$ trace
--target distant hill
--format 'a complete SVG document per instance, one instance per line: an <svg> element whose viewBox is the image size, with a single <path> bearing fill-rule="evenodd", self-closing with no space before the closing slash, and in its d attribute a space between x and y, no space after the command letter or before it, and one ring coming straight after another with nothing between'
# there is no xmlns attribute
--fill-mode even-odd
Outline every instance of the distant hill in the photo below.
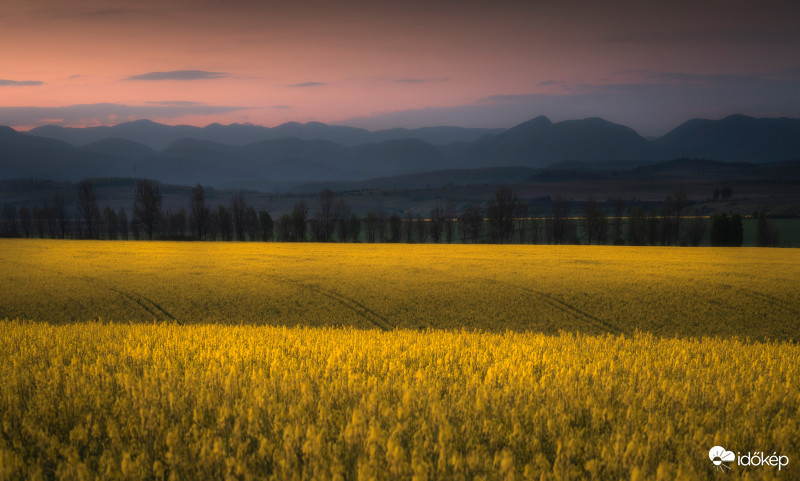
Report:
<svg viewBox="0 0 800 481"><path fill-rule="evenodd" d="M198 138L196 133L204 129L191 126L169 126L147 120L139 120L111 126L106 126L79 128L72 128L49 125L35 128L27 133L33 135L57 139L76 147L97 142L109 138L115 138L133 141L157 150L161 150L175 140L183 138Z"/></svg>
<svg viewBox="0 0 800 481"><path fill-rule="evenodd" d="M202 128L184 125L170 126L146 120L139 120L112 126L69 128L51 125L34 128L29 133L33 135L60 140L76 147L97 142L109 138L127 139L160 151L178 139L197 139L238 146L264 141L291 138L306 140L326 140L346 146L383 142L390 140L413 139L421 140L436 145L445 145L456 141L471 142L485 135L500 132L504 129L487 129L452 127L436 127L413 129L394 129L371 132L364 129L313 122L306 123L290 122L272 128L246 124L223 125L216 123Z"/></svg>
<svg viewBox="0 0 800 481"><path fill-rule="evenodd" d="M442 126L444 127L428 127L413 129L409 129L399 128L376 131L372 133L373 142L378 142L391 140L412 139L417 139L438 146L444 146L456 143L469 143L488 135L496 135L505 131L507 129L488 129L474 128L452 127Z"/></svg>
<svg viewBox="0 0 800 481"><path fill-rule="evenodd" d="M56 140L32 136L17 132L7 127L0 127L0 175L4 178L29 178L59 180L78 180L84 177L93 175L97 170L106 170L115 175L119 175L123 173L120 165L111 158L99 153L87 151L82 151L66 143Z"/></svg>
<svg viewBox="0 0 800 481"><path fill-rule="evenodd" d="M656 144L674 149L683 155L738 162L753 162L760 163L800 159L800 119L780 118L755 118L742 115L733 115L720 120L693 119L684 123L655 141Z"/></svg>
<svg viewBox="0 0 800 481"><path fill-rule="evenodd" d="M244 156L254 161L269 162L294 158L311 160L326 163L330 165L339 165L348 154L348 147L326 140L304 140L293 137L275 140L268 140L242 146L240 150Z"/></svg>
<svg viewBox="0 0 800 481"><path fill-rule="evenodd" d="M546 117L540 116L512 128L495 136L485 138L474 143L471 148L464 149L458 158L462 165L478 166L485 165L514 165L534 167L540 167L551 163L570 160L587 162L636 160L641 161L664 160L675 156L670 150L651 143L639 135L632 129L597 118L591 118L553 123Z"/></svg>
<svg viewBox="0 0 800 481"><path fill-rule="evenodd" d="M345 165L351 169L369 172L387 172L397 174L429 171L441 169L446 166L444 156L433 146L420 140L412 139L392 140L379 143L365 144L351 148Z"/></svg>
<svg viewBox="0 0 800 481"><path fill-rule="evenodd" d="M135 161L149 157L159 156L159 152L143 144L125 139L113 138L107 138L79 147L79 150L124 159L131 161Z"/></svg>

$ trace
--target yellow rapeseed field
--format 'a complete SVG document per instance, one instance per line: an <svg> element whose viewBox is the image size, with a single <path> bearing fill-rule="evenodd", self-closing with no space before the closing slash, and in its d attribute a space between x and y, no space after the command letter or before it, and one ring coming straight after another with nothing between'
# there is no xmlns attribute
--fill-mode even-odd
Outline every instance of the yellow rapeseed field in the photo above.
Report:
<svg viewBox="0 0 800 481"><path fill-rule="evenodd" d="M526 330L548 333L569 332L631 334L638 330L666 336L733 336L756 339L800 340L800 249L569 246L221 243L0 240L0 318L35 320L56 323L96 320L132 321L177 320L183 324L211 322L302 326L348 326L385 329L404 328L482 329L491 331Z"/></svg>
<svg viewBox="0 0 800 481"><path fill-rule="evenodd" d="M0 246L0 398L0 479L516 479L798 479L800 472L800 334L798 330L800 259L797 250L514 246L362 245L106 242L2 240ZM788 465L715 467L708 454L715 445L737 452L784 456Z"/></svg>

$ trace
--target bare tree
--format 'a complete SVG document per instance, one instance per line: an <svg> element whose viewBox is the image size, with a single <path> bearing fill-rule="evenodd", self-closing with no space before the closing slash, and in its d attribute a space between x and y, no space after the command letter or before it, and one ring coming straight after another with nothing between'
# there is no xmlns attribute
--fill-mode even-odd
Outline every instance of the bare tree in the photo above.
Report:
<svg viewBox="0 0 800 481"><path fill-rule="evenodd" d="M430 211L430 235L433 243L439 243L442 237L445 219L443 206L437 203Z"/></svg>
<svg viewBox="0 0 800 481"><path fill-rule="evenodd" d="M232 198L231 209L231 214L236 240L241 242L245 240L245 233L246 229L245 222L246 205L243 191L239 191L234 194Z"/></svg>
<svg viewBox="0 0 800 481"><path fill-rule="evenodd" d="M234 235L232 217L229 211L225 207L224 205L219 205L216 214L216 223L219 230L221 239L224 241L232 241Z"/></svg>
<svg viewBox="0 0 800 481"><path fill-rule="evenodd" d="M139 240L141 235L141 233L140 226L135 217L131 219L130 224L130 228L131 234L134 240Z"/></svg>
<svg viewBox="0 0 800 481"><path fill-rule="evenodd" d="M47 229L47 218L46 210L35 205L32 212L33 219L33 223L38 235L38 237L43 238L45 237Z"/></svg>
<svg viewBox="0 0 800 481"><path fill-rule="evenodd" d="M387 228L388 216L386 211L381 207L376 214L376 229L377 235L379 242L386 242L387 238Z"/></svg>
<svg viewBox="0 0 800 481"><path fill-rule="evenodd" d="M52 204L46 204L41 210L46 228L48 238L57 238L59 230L55 212L55 206Z"/></svg>
<svg viewBox="0 0 800 481"><path fill-rule="evenodd" d="M671 245L674 234L674 227L672 215L673 209L673 203L671 195L667 195L661 206L660 216L661 238L661 245Z"/></svg>
<svg viewBox="0 0 800 481"><path fill-rule="evenodd" d="M458 219L458 225L462 240L463 243L471 242L472 243L477 243L480 237L483 221L480 208L475 206L469 206Z"/></svg>
<svg viewBox="0 0 800 481"><path fill-rule="evenodd" d="M706 219L698 216L696 216L689 219L686 229L686 235L689 245L696 247L700 245L705 237L707 230L707 223Z"/></svg>
<svg viewBox="0 0 800 481"><path fill-rule="evenodd" d="M87 238L94 239L99 235L100 212L93 185L90 181L84 180L79 184L78 203L79 211L83 220Z"/></svg>
<svg viewBox="0 0 800 481"><path fill-rule="evenodd" d="M127 240L129 235L129 226L127 214L124 208L120 208L119 213L118 211L117 217L121 240Z"/></svg>
<svg viewBox="0 0 800 481"><path fill-rule="evenodd" d="M539 214L538 210L534 210L530 215L530 220L529 224L530 232L530 242L533 244L538 244L541 240L542 221Z"/></svg>
<svg viewBox="0 0 800 481"><path fill-rule="evenodd" d="M518 200L516 193L508 185L502 185L496 190L494 199L488 205L486 214L493 238L500 243L506 243L510 241L513 234L514 226L513 218Z"/></svg>
<svg viewBox="0 0 800 481"><path fill-rule="evenodd" d="M517 204L514 215L516 219L516 228L518 235L518 241L520 244L527 242L527 235L529 220L529 208L527 203L519 201Z"/></svg>
<svg viewBox="0 0 800 481"><path fill-rule="evenodd" d="M417 242L420 243L425 243L427 240L427 229L426 222L421 213L417 213L415 216L415 220L414 224Z"/></svg>
<svg viewBox="0 0 800 481"><path fill-rule="evenodd" d="M24 237L29 238L31 237L32 223L32 217L30 209L26 206L21 206L19 212L20 226Z"/></svg>
<svg viewBox="0 0 800 481"><path fill-rule="evenodd" d="M356 214L351 214L350 218L348 221L348 227L349 235L353 242L359 242L361 226L361 222Z"/></svg>
<svg viewBox="0 0 800 481"><path fill-rule="evenodd" d="M568 238L571 231L569 216L569 206L567 201L559 194L553 198L552 207L552 215L549 221L548 237L550 242L554 244L563 244L568 242Z"/></svg>
<svg viewBox="0 0 800 481"><path fill-rule="evenodd" d="M53 216L59 233L61 238L65 238L68 230L68 222L65 201L63 197L57 194L54 195L53 212Z"/></svg>
<svg viewBox="0 0 800 481"><path fill-rule="evenodd" d="M317 236L320 241L327 242L332 240L336 225L336 220L334 216L335 197L333 192L330 189L326 188L319 192L319 210L315 216L317 227Z"/></svg>
<svg viewBox="0 0 800 481"><path fill-rule="evenodd" d="M444 233L445 241L449 244L453 242L456 225L453 218L454 216L454 205L452 201L448 201L445 208L444 218Z"/></svg>
<svg viewBox="0 0 800 481"><path fill-rule="evenodd" d="M136 188L133 219L138 225L142 227L149 240L152 240L155 230L162 218L161 211L161 206L162 200L159 185L153 181L142 179L137 182Z"/></svg>
<svg viewBox="0 0 800 481"><path fill-rule="evenodd" d="M351 211L348 202L344 199L339 198L334 205L333 210L333 216L336 226L337 235L340 242L346 242L349 235L348 223L351 213Z"/></svg>
<svg viewBox="0 0 800 481"><path fill-rule="evenodd" d="M175 235L182 239L186 237L187 231L187 214L185 208L181 207L181 208L177 213L173 215L170 221L171 225L171 229Z"/></svg>
<svg viewBox="0 0 800 481"><path fill-rule="evenodd" d="M584 205L584 214L581 223L585 238L589 244L595 243L600 244L605 242L608 229L608 220L606 214L591 196Z"/></svg>
<svg viewBox="0 0 800 481"><path fill-rule="evenodd" d="M291 217L292 229L290 239L296 242L304 242L306 239L306 228L308 213L308 209L306 203L302 201L298 203L296 203L291 213Z"/></svg>
<svg viewBox="0 0 800 481"><path fill-rule="evenodd" d="M107 239L112 240L116 239L118 235L118 219L115 211L111 207L107 205L103 211L103 216L105 224L106 230Z"/></svg>
<svg viewBox="0 0 800 481"><path fill-rule="evenodd" d="M365 217L363 223L365 231L366 237L367 242L372 243L376 242L377 232L377 216L375 212L369 211Z"/></svg>
<svg viewBox="0 0 800 481"><path fill-rule="evenodd" d="M625 209L624 201L620 198L615 200L614 212L614 216L612 224L613 226L613 244L616 245L624 244L623 235L623 220Z"/></svg>
<svg viewBox="0 0 800 481"><path fill-rule="evenodd" d="M403 236L406 243L414 243L414 223L415 219L414 214L409 208L406 212L403 224Z"/></svg>
<svg viewBox="0 0 800 481"><path fill-rule="evenodd" d="M646 233L647 235L646 219L642 207L638 205L631 207L629 214L628 231L627 241L629 245L639 246L646 244Z"/></svg>
<svg viewBox="0 0 800 481"><path fill-rule="evenodd" d="M403 221L397 214L392 214L389 218L389 242L397 243L401 241Z"/></svg>
<svg viewBox="0 0 800 481"><path fill-rule="evenodd" d="M274 223L272 218L269 213L265 211L261 211L259 214L259 219L260 229L262 241L266 242L272 240L273 238Z"/></svg>
<svg viewBox="0 0 800 481"><path fill-rule="evenodd" d="M652 207L648 209L646 216L646 240L648 245L657 245L659 241L660 237L660 230L659 219L655 208Z"/></svg>
<svg viewBox="0 0 800 481"><path fill-rule="evenodd" d="M276 239L280 242L287 242L292 241L294 236L292 232L292 218L290 214L283 214L278 220L275 227L275 231Z"/></svg>
<svg viewBox="0 0 800 481"><path fill-rule="evenodd" d="M82 218L76 216L71 223L73 226L73 233L75 239L84 239L84 222Z"/></svg>
<svg viewBox="0 0 800 481"><path fill-rule="evenodd" d="M245 214L246 226L248 237L250 241L255 241L259 239L260 235L260 225L258 215L255 210L252 206L248 206L247 210Z"/></svg>
<svg viewBox="0 0 800 481"><path fill-rule="evenodd" d="M687 205L688 201L685 189L682 187L675 192L675 197L672 204L675 217L673 238L674 236L675 245L678 245L680 235L681 223L681 219L683 211Z"/></svg>
<svg viewBox="0 0 800 481"><path fill-rule="evenodd" d="M203 239L207 232L211 213L209 208L206 204L205 196L205 192L203 188L200 184L196 184L192 189L190 212L190 224L194 234L197 239Z"/></svg>
<svg viewBox="0 0 800 481"><path fill-rule="evenodd" d="M167 210L166 212L161 212L160 215L159 220L157 223L157 228L158 228L156 237L165 238L163 239L171 238L174 234L174 216L171 211Z"/></svg>

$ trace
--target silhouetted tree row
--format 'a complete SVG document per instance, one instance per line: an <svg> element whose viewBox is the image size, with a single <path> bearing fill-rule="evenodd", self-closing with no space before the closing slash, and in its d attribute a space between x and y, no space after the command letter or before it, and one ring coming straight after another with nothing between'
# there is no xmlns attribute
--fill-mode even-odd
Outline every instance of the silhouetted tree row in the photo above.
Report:
<svg viewBox="0 0 800 481"><path fill-rule="evenodd" d="M353 213L346 199L337 197L330 189L324 189L319 193L317 205L311 208L303 201L296 203L291 211L275 219L266 211L258 212L248 204L243 191L233 193L229 203L209 207L203 186L192 187L188 211L184 208L174 211L164 210L159 183L140 179L135 186L131 219L124 208L115 210L108 206L101 210L92 183L84 180L77 187L77 209L73 218L69 218L63 197L55 195L52 201L42 206L16 208L8 203L3 205L0 233L6 237L117 239L181 239L239 241L324 242L485 243L675 245L699 246L707 240L714 246L741 246L743 239L742 217L737 214L717 214L709 222L705 217L686 215L689 201L683 188L667 196L662 202L645 210L641 204L617 199L606 202L606 209L592 197L583 202L572 202L559 195L552 197L549 213L530 212L528 205L509 186L500 186L485 207L470 204L457 213L453 202L435 204L427 213L409 209L401 215L380 208L371 210L362 218ZM762 212L757 214L756 241L758 246L778 246L779 230Z"/></svg>
<svg viewBox="0 0 800 481"><path fill-rule="evenodd" d="M780 235L778 228L771 222L767 219L763 211L760 211L757 216L756 237L756 245L760 247L778 247Z"/></svg>

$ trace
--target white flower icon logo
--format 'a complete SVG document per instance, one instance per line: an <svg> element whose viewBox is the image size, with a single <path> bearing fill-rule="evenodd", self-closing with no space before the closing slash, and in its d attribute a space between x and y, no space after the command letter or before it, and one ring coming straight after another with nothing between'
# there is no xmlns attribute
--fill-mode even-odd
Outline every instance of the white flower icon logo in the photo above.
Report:
<svg viewBox="0 0 800 481"><path fill-rule="evenodd" d="M724 448L720 446L713 446L709 451L709 457L713 464L716 470L731 469L723 462L731 462L735 460L735 455L732 451L728 451Z"/></svg>

